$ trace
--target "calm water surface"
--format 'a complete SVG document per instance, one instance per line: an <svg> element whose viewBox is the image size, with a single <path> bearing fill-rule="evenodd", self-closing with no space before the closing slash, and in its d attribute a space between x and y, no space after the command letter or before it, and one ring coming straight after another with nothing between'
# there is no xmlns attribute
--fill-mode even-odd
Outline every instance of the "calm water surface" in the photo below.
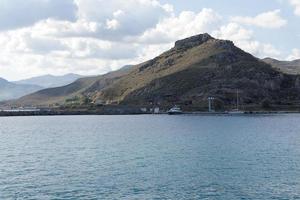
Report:
<svg viewBox="0 0 300 200"><path fill-rule="evenodd" d="M181 199L218 199L223 200L246 199L300 199L300 115L246 116L235 117L213 116L181 116L148 115L144 116L73 116L51 117L22 117L0 118L0 199Z"/></svg>

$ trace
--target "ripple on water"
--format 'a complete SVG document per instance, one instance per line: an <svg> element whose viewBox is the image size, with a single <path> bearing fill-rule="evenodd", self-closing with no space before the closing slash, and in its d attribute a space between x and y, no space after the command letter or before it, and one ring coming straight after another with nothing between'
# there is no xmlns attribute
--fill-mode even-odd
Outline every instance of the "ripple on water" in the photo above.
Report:
<svg viewBox="0 0 300 200"><path fill-rule="evenodd" d="M299 115L278 115L259 117L190 116L173 116L156 115L152 116L72 116L50 117L22 117L0 118L0 199L218 199L222 200L243 199L300 199L300 152Z"/></svg>

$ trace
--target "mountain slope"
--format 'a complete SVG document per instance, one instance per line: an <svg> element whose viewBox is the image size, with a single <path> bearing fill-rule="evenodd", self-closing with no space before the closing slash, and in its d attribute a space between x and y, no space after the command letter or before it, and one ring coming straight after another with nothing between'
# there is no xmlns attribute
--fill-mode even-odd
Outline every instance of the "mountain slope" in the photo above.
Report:
<svg viewBox="0 0 300 200"><path fill-rule="evenodd" d="M29 105L46 106L56 104L63 105L66 101L71 100L77 98L85 98L88 94L93 93L98 90L100 90L108 85L113 81L117 79L130 71L129 67L125 68L127 69L122 69L103 75L93 77L89 77L81 78L70 84L65 86L53 88L45 89L21 98L16 101L10 102L10 104L23 105Z"/></svg>
<svg viewBox="0 0 300 200"><path fill-rule="evenodd" d="M163 107L168 107L175 104L184 105L192 109L202 108L207 106L207 97L214 96L220 107L225 106L234 106L236 91L239 90L240 96L244 105L259 105L263 102L268 101L274 104L293 104L299 100L300 89L300 80L299 76L285 74L271 67L271 66L238 48L230 41L216 39L207 34L201 34L183 40L177 41L173 48L153 59L138 65L131 67L127 70L121 70L101 76L84 79L64 87L41 91L32 95L21 98L18 102L20 103L40 105L50 103L59 103L63 104L68 98L78 96L89 99L93 101L99 101L111 104L136 105L143 106L154 104L158 104Z"/></svg>
<svg viewBox="0 0 300 200"><path fill-rule="evenodd" d="M44 88L50 88L63 86L71 83L82 77L81 75L73 74L65 74L67 75L59 76L47 75L35 77L28 79L17 81L13 83L20 84L25 84L38 85Z"/></svg>
<svg viewBox="0 0 300 200"><path fill-rule="evenodd" d="M15 84L7 81L7 80L0 78L0 101L15 99L20 98L20 97L37 91L43 88L39 87L41 86L22 84Z"/></svg>
<svg viewBox="0 0 300 200"><path fill-rule="evenodd" d="M159 103L161 105L181 104L185 102L191 106L196 106L206 105L208 96L214 96L221 102L226 105L231 105L235 103L235 95L237 88L245 104L260 104L263 100L268 99L274 102L284 103L284 102L298 99L297 88L299 80L294 76L286 75L275 70L269 65L236 47L231 41L218 40L213 38L207 34L203 34L175 42L175 47L161 55L149 61L138 66L136 70L94 95L98 98L108 100L112 102L120 102L126 104L149 104L149 102Z"/></svg>
<svg viewBox="0 0 300 200"><path fill-rule="evenodd" d="M271 58L264 58L263 61L273 66L274 68L279 70L285 73L290 74L294 74L299 75L300 73L300 58L299 60L289 61L281 61Z"/></svg>

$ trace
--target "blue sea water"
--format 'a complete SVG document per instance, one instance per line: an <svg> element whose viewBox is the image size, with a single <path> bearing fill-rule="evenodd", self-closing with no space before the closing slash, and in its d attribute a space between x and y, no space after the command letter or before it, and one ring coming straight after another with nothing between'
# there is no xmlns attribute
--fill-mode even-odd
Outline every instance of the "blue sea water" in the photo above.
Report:
<svg viewBox="0 0 300 200"><path fill-rule="evenodd" d="M0 118L0 199L134 199L215 199L220 200L249 199L300 199L300 115L239 116L208 116L186 115L177 116L157 115L123 116L62 116L40 117L16 117Z"/></svg>

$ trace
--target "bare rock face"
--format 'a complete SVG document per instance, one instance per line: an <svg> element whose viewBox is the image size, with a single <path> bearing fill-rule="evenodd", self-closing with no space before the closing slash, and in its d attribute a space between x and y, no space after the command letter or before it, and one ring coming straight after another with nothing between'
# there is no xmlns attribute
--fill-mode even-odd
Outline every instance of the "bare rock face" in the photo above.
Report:
<svg viewBox="0 0 300 200"><path fill-rule="evenodd" d="M185 49L190 48L201 45L209 40L213 39L215 39L208 34L206 33L203 34L201 34L194 36L181 40L177 41L175 44L175 48L180 49Z"/></svg>

